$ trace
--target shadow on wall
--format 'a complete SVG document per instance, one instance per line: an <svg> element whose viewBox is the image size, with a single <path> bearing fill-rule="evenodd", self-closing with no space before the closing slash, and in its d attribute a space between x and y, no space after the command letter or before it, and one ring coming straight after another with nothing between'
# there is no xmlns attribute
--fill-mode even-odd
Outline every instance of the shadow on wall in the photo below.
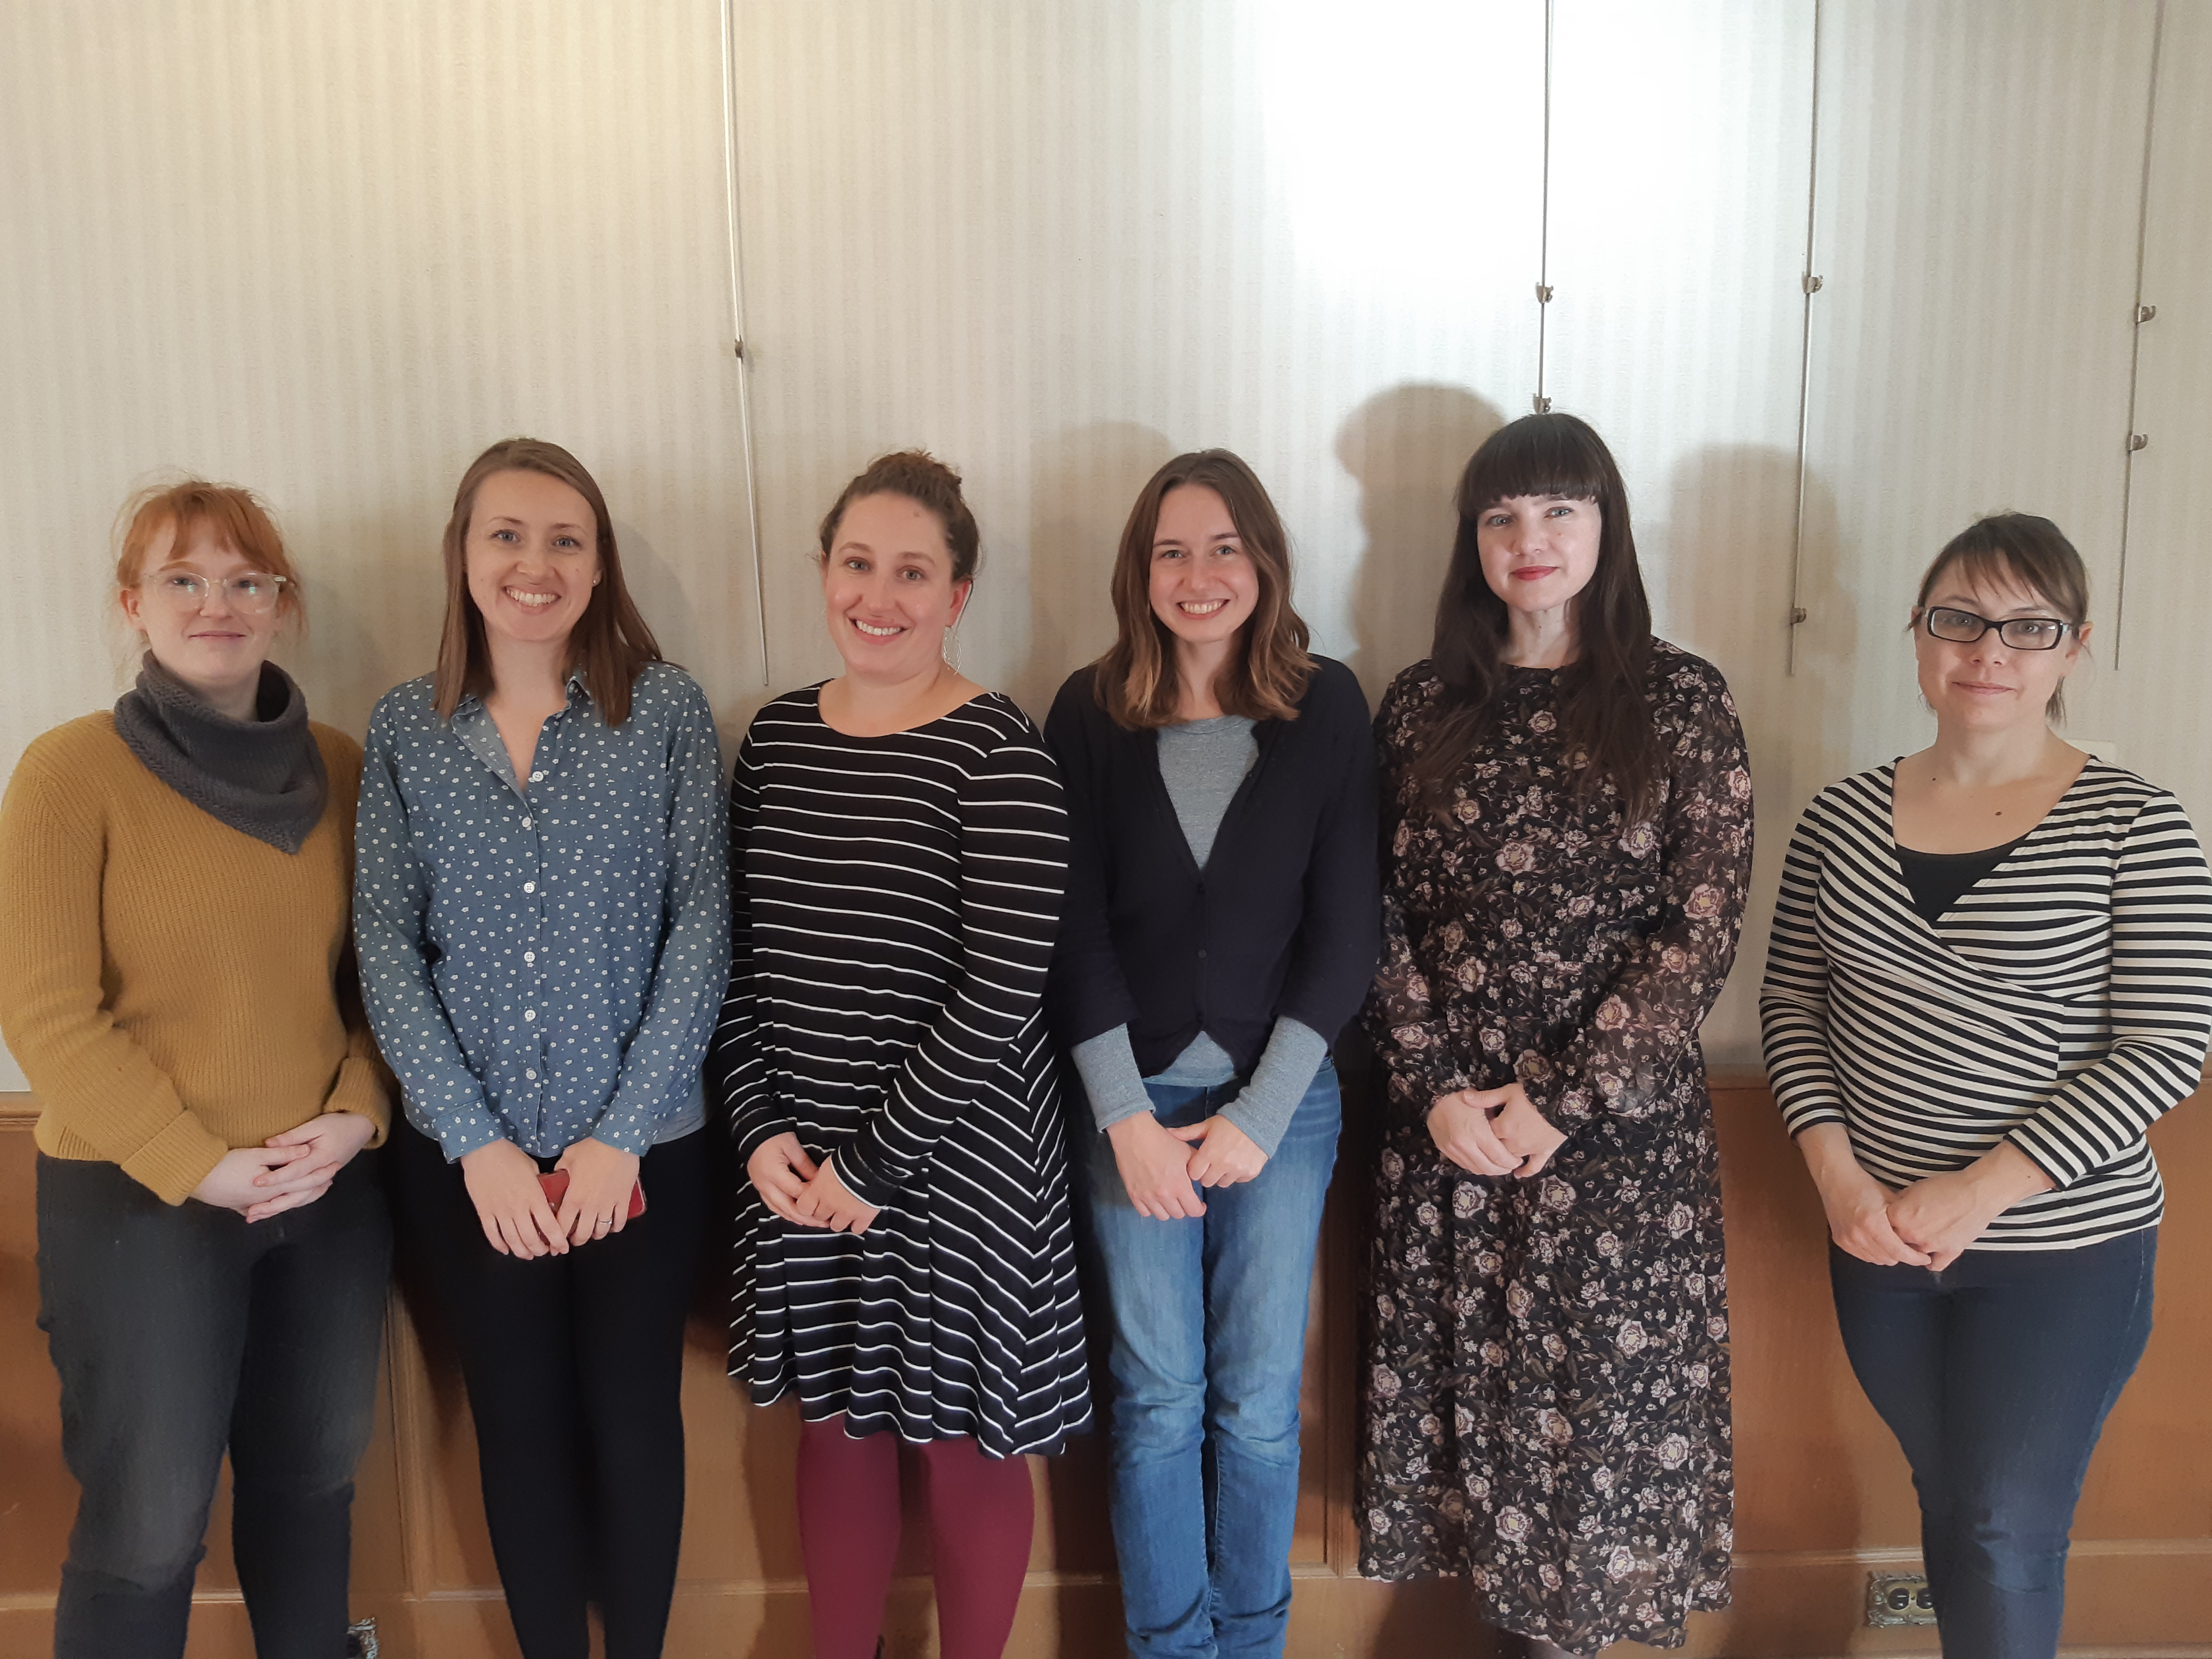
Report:
<svg viewBox="0 0 2212 1659"><path fill-rule="evenodd" d="M1138 422L1100 422L1065 428L1038 443L1033 451L1029 584L1031 611L1028 655L1009 675L1003 688L1041 724L1060 686L1072 672L1101 655L1113 642L1115 629L1109 586L1121 534L1136 495L1159 467L1182 452L1164 434Z"/></svg>
<svg viewBox="0 0 2212 1659"><path fill-rule="evenodd" d="M443 518L427 521L422 513L398 507L377 507L319 524L296 538L294 552L306 568L309 634L277 654L301 681L313 717L362 738L376 702L392 688L435 670L445 606L444 578L439 540Z"/></svg>
<svg viewBox="0 0 2212 1659"><path fill-rule="evenodd" d="M1669 475L1666 499L1643 501L1638 526L1645 561L1656 596L1664 593L1662 635L1715 662L1729 680L1745 732L1758 807L1754 866L1739 951L1727 988L1705 1024L1702 1039L1709 1062L1726 1066L1758 1064L1756 1000L1784 850L1802 799L1796 731L1798 690L1786 676L1792 539L1797 500L1798 465L1794 452L1771 446L1723 445L1701 447L1680 457ZM1808 493L1808 514L1826 497Z"/></svg>
<svg viewBox="0 0 2212 1659"><path fill-rule="evenodd" d="M1359 517L1366 540L1354 572L1352 665L1372 705L1401 669L1429 655L1436 606L1456 532L1453 491L1471 454L1504 421L1494 405L1462 387L1413 382L1379 392L1356 408L1340 429L1334 447L1339 460L1360 486Z"/></svg>
<svg viewBox="0 0 2212 1659"><path fill-rule="evenodd" d="M1863 764L1855 737L1856 688L1868 666L1861 653L1860 602L1844 575L1841 532L1834 495L1824 479L1808 469L1805 475L1803 546L1799 601L1808 618L1798 628L1794 686L1799 717L1792 724L1790 811L1793 815L1819 790ZM1901 635L1912 596L1910 592L1881 597L1886 613Z"/></svg>

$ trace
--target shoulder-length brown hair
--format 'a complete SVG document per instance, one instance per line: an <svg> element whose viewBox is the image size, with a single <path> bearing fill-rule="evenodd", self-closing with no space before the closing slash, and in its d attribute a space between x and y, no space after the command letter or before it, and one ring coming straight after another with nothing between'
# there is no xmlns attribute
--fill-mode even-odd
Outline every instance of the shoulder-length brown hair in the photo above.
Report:
<svg viewBox="0 0 2212 1659"><path fill-rule="evenodd" d="M612 520L600 489L589 472L568 451L550 442L520 436L496 442L475 459L460 483L442 542L447 592L445 620L434 685L436 712L449 720L465 694L484 695L493 684L483 619L468 588L465 544L477 494L484 479L504 471L534 471L565 483L582 495L593 513L601 576L568 638L567 667L580 669L602 718L612 727L624 723L629 712L633 682L647 665L664 660L653 635L626 590Z"/></svg>
<svg viewBox="0 0 2212 1659"><path fill-rule="evenodd" d="M1508 609L1484 576L1477 541L1479 519L1495 502L1519 496L1558 496L1595 502L1601 517L1598 556L1592 578L1574 601L1580 655L1559 677L1562 732L1569 753L1584 757L1571 787L1585 801L1610 782L1632 822L1650 816L1658 804L1661 766L1645 682L1653 652L1650 606L1638 568L1625 484L1605 443L1589 425L1570 414L1525 416L1495 432L1470 458L1455 499L1460 525L1438 607L1431 659L1445 691L1409 770L1421 796L1434 811L1448 810L1452 783L1491 720L1507 672Z"/></svg>
<svg viewBox="0 0 2212 1659"><path fill-rule="evenodd" d="M1163 466L1140 492L1122 533L1110 587L1119 630L1115 645L1096 664L1095 690L1101 706L1118 725L1131 730L1153 729L1175 722L1179 695L1173 635L1153 612L1149 597L1153 544L1163 501L1175 489L1194 485L1212 489L1221 498L1257 575L1258 597L1252 614L1240 631L1239 647L1214 690L1224 712L1257 720L1294 720L1315 665L1309 653L1310 631L1291 606L1288 538L1269 495L1249 465L1229 450L1212 449L1180 455Z"/></svg>

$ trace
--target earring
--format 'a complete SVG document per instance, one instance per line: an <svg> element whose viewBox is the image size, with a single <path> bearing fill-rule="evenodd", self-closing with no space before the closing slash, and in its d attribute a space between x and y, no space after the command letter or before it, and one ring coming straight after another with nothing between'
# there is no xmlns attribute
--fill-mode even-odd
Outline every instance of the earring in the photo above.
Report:
<svg viewBox="0 0 2212 1659"><path fill-rule="evenodd" d="M957 673L959 669L960 648L956 626L945 629L941 646L941 654L946 666Z"/></svg>

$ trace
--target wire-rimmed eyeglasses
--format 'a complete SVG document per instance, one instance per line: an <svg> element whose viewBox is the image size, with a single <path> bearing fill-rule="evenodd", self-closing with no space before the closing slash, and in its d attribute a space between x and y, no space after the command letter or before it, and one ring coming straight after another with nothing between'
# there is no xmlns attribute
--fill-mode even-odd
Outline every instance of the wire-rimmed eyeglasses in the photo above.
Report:
<svg viewBox="0 0 2212 1659"><path fill-rule="evenodd" d="M288 578L264 572L248 572L228 577L210 577L188 570L167 570L143 578L140 587L150 599L182 615L198 611L212 598L227 592L232 607L244 615L267 615L276 608Z"/></svg>

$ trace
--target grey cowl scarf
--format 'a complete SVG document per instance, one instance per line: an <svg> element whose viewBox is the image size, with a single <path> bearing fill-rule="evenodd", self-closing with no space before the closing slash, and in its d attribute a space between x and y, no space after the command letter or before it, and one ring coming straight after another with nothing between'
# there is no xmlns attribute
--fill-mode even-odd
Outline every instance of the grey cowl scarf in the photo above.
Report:
<svg viewBox="0 0 2212 1659"><path fill-rule="evenodd" d="M273 662L262 665L256 720L240 720L215 711L149 653L135 688L114 706L115 729L131 750L155 775L187 800L228 826L289 854L296 854L321 818L328 799L328 781L322 757L309 728L304 696L295 683Z"/></svg>

